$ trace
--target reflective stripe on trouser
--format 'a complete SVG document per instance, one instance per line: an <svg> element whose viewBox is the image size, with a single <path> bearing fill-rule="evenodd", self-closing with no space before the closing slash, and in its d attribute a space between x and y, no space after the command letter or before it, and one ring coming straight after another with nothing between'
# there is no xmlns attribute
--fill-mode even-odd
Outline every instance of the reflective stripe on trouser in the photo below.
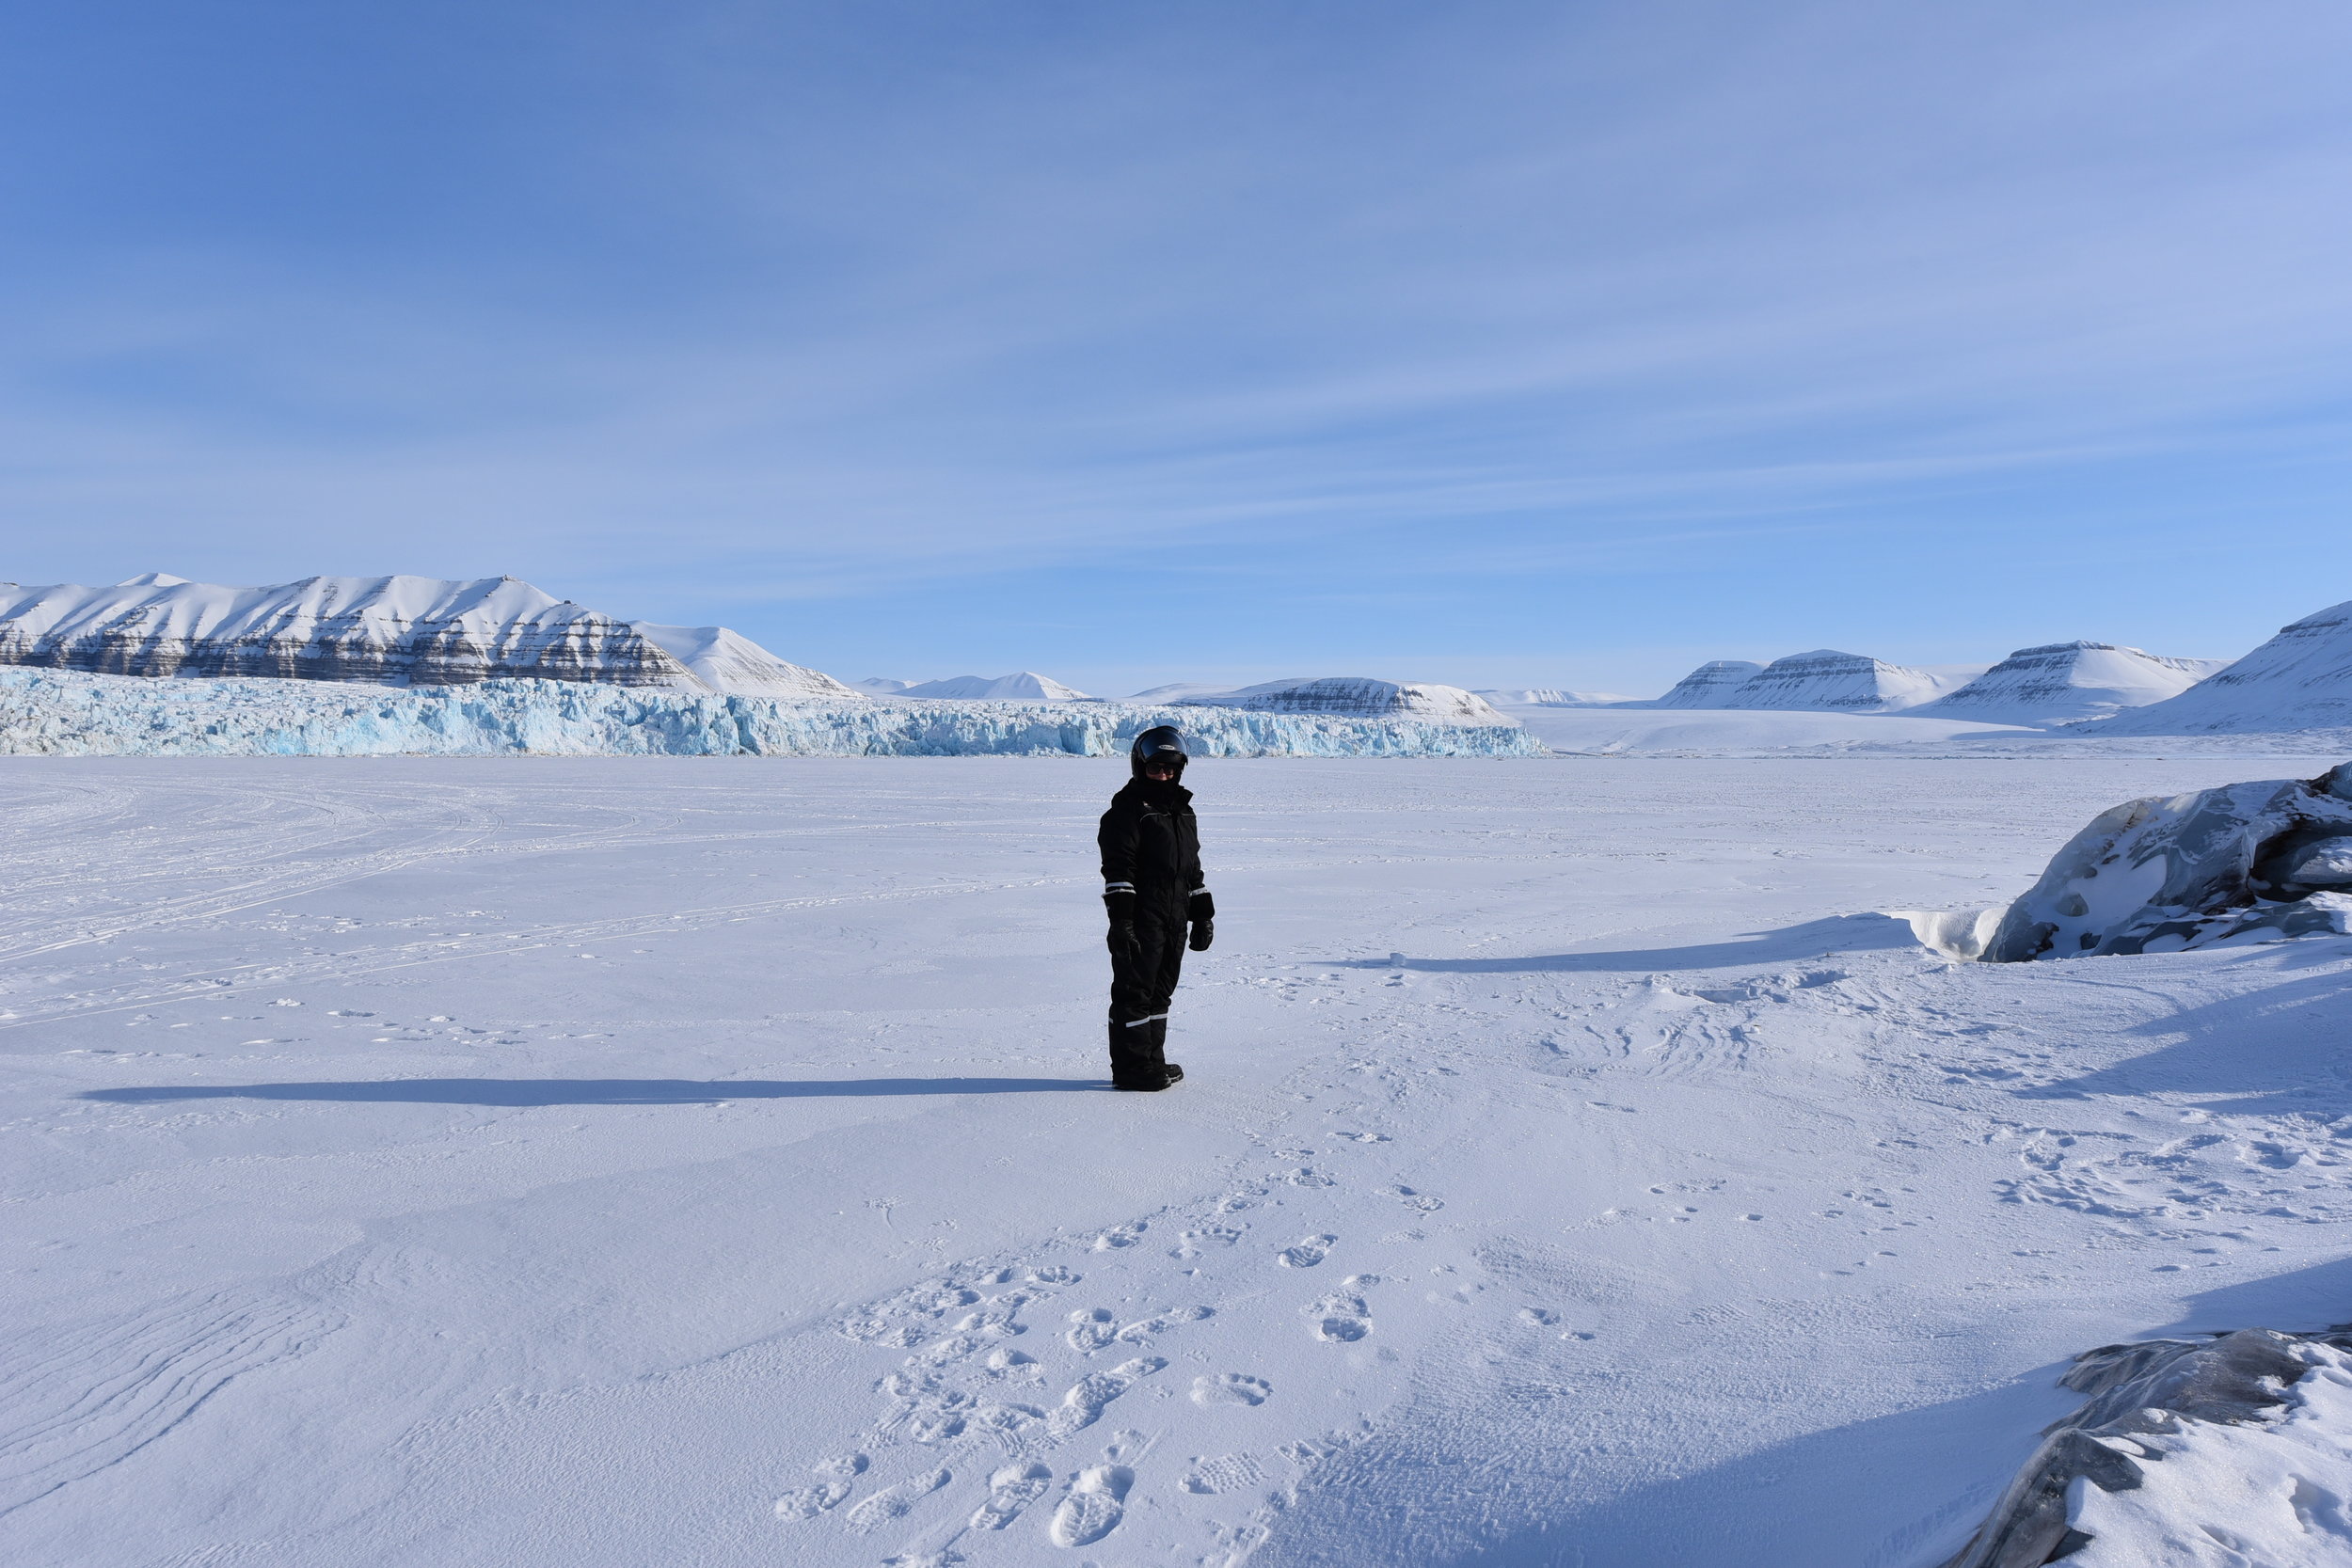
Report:
<svg viewBox="0 0 2352 1568"><path fill-rule="evenodd" d="M1113 946L1109 1020L1115 1025L1140 1025L1166 1019L1178 983L1188 934L1185 923L1145 918L1135 922L1135 942L1132 956Z"/></svg>

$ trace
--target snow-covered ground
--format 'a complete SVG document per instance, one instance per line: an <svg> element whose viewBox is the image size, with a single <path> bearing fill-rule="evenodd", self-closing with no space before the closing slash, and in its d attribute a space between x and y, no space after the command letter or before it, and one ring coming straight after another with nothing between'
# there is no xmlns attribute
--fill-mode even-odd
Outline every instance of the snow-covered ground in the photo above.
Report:
<svg viewBox="0 0 2352 1568"><path fill-rule="evenodd" d="M1220 940L1191 964L1170 1037L1188 1081L1162 1097L1105 1089L1093 819L1123 769L1075 759L18 758L0 761L6 1293L0 1304L0 1524L11 1563L103 1568L259 1563L349 1568L936 1563L1575 1564L1603 1568L1929 1568L1964 1542L2048 1423L2080 1404L2054 1380L2078 1351L2171 1330L2313 1326L2350 1318L2352 940L2042 964L1949 964L1876 910L1978 906L2020 894L2090 816L2119 800L2329 766L2080 755L2018 760L1208 760L1194 768ZM2160 1509L2128 1522L2182 1564L2247 1560ZM2315 1562L2345 1516L2296 1494L2264 1527L2304 1529ZM2330 1388L2292 1406L2296 1441L2324 1447Z"/></svg>
<svg viewBox="0 0 2352 1568"><path fill-rule="evenodd" d="M1848 713L1809 710L1750 710L1647 707L1583 709L1524 705L1501 709L1550 749L1570 753L1619 754L1629 753L1687 754L1782 752L1798 749L1882 751L1977 737L2039 739L2046 731L1961 718L1928 718L1899 714Z"/></svg>

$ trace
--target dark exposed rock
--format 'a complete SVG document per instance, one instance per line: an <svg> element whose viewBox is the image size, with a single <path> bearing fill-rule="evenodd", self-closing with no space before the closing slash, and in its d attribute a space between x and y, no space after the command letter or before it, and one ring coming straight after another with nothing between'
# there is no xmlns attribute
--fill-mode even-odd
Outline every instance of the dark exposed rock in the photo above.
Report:
<svg viewBox="0 0 2352 1568"><path fill-rule="evenodd" d="M2134 1490L2144 1482L2143 1464L2161 1462L2162 1449L2133 1440L2138 1435L2179 1433L2184 1422L2245 1423L2285 1402L2285 1389L2311 1370L2296 1347L2313 1342L2352 1349L2352 1330L2338 1328L2307 1337L2251 1328L2207 1340L2166 1340L2106 1346L2085 1354L2060 1381L2062 1386L2092 1396L2081 1409L2045 1431L2045 1440L2013 1479L1977 1534L1942 1568L2037 1568L2071 1556L2093 1539L2069 1525L2067 1495L2076 1477L2108 1493Z"/></svg>
<svg viewBox="0 0 2352 1568"><path fill-rule="evenodd" d="M2103 813L2057 853L2037 884L2004 911L1980 954L1987 962L2181 950L2237 938L2279 938L2347 929L2352 904L2339 889L2352 883L2352 763L2314 779L2254 781L2173 798L2136 800Z"/></svg>

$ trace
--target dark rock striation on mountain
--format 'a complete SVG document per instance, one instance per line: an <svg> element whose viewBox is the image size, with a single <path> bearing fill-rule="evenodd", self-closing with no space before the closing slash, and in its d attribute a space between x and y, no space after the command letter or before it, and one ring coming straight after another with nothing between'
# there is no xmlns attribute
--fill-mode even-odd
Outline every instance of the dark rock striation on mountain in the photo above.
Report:
<svg viewBox="0 0 2352 1568"><path fill-rule="evenodd" d="M832 678L787 664L723 628L640 627L544 592L513 577L457 581L413 577L316 577L287 584L252 588L197 583L158 574L107 586L0 587L0 664L135 676L266 677L421 686L469 685L491 679L529 678L641 687L728 689L748 679L763 693L855 698Z"/></svg>

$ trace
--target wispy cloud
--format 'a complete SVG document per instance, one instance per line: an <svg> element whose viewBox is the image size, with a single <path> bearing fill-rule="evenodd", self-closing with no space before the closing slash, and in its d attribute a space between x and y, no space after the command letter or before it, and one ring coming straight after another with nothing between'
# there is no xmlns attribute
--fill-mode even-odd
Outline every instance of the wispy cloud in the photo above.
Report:
<svg viewBox="0 0 2352 1568"><path fill-rule="evenodd" d="M2331 5L2283 4L2257 28L2190 4L1958 8L1317 4L1094 10L1018 4L976 10L885 4L488 7L459 61L325 18L289 31L152 3L106 26L51 21L0 131L0 178L21 199L1 260L16 316L0 366L5 502L22 535L8 576L103 576L155 567L251 578L321 570L515 571L672 616L718 611L867 655L878 606L902 610L932 647L1002 648L1007 603L1129 573L1216 572L1234 601L1391 594L1400 578L1574 593L1598 576L1646 614L1747 620L1715 575L1733 557L1794 621L1860 623L1828 558L1946 587L1957 520L2132 548L2221 492L2290 526L2337 486L2352 361L2350 129L2337 113L2352 19ZM2276 578L2224 562L2196 584L2217 639L2297 609L2254 610ZM200 29L225 84L139 65ZM2079 591L2087 618L2147 600L2150 580L2122 570ZM1095 657L1083 617L1026 661ZM1341 625L1310 607L1279 623L1331 648ZM2352 568L2352 547L2309 540L2315 572ZM1940 637L1983 608L1926 606ZM1261 630L1263 657L1287 667L1298 647Z"/></svg>

